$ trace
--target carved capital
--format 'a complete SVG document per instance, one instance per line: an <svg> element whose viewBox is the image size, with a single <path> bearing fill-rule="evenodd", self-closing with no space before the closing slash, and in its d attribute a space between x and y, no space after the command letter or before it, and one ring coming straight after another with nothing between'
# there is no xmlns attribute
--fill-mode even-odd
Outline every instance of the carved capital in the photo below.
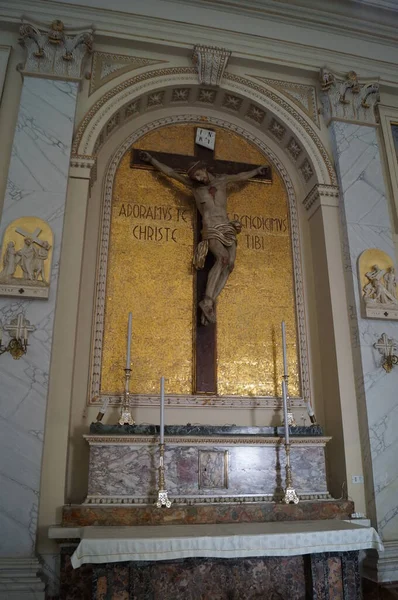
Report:
<svg viewBox="0 0 398 600"><path fill-rule="evenodd" d="M327 121L334 119L348 121L360 122L373 125L377 124L375 110L375 105L379 99L379 83L373 79L363 79L359 80L357 75L353 70L346 74L335 73L325 67L320 73L321 93L324 115Z"/></svg>
<svg viewBox="0 0 398 600"><path fill-rule="evenodd" d="M311 190L304 200L303 203L308 214L308 219L315 213L318 208L325 206L333 207L337 208L339 204L339 190L338 186L327 185L323 184L316 184Z"/></svg>
<svg viewBox="0 0 398 600"><path fill-rule="evenodd" d="M97 174L97 162L96 157L87 155L71 155L69 175L71 178L82 179L86 179L90 181L90 188L95 181Z"/></svg>
<svg viewBox="0 0 398 600"><path fill-rule="evenodd" d="M86 56L91 53L93 42L93 28L85 30L71 29L66 32L62 21L56 20L51 23L50 28L27 22L23 22L20 28L20 35L19 42L27 51L25 64L20 69L25 74L67 80L80 80L82 76L82 67Z"/></svg>
<svg viewBox="0 0 398 600"><path fill-rule="evenodd" d="M199 84L203 84L211 86L219 86L220 84L230 56L231 52L224 49L209 46L195 45L193 53L192 60L198 74Z"/></svg>

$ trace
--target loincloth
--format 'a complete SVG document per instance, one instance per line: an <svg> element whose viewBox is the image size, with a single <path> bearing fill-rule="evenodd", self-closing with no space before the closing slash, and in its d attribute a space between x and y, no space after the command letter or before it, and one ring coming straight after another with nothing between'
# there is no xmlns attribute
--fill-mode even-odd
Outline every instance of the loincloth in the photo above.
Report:
<svg viewBox="0 0 398 600"><path fill-rule="evenodd" d="M232 246L237 240L237 233L240 233L241 229L241 223L238 221L231 221L227 223L222 223L202 230L202 241L197 245L193 259L193 263L196 269L203 269L205 261L209 248L209 239L216 239L222 243L226 247Z"/></svg>

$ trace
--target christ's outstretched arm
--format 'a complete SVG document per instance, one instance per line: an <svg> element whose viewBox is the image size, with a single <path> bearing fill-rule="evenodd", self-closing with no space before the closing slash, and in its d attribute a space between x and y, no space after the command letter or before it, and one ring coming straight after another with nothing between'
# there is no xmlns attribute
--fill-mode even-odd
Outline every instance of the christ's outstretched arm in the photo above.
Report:
<svg viewBox="0 0 398 600"><path fill-rule="evenodd" d="M243 172L237 174L225 175L221 175L222 179L228 183L233 182L245 181L250 179L255 176L261 174L265 174L268 166L261 166L252 170Z"/></svg>
<svg viewBox="0 0 398 600"><path fill-rule="evenodd" d="M159 161L153 157L147 152L140 152L140 159L151 164L158 170L163 173L169 177L173 178L182 183L188 187L192 187L192 184L188 177L186 177L178 173L171 168L164 164Z"/></svg>

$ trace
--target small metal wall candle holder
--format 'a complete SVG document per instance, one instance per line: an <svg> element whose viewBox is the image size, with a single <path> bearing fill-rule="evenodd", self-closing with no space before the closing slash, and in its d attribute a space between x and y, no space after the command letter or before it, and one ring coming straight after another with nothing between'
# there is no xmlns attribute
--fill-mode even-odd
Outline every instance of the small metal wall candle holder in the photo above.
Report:
<svg viewBox="0 0 398 600"><path fill-rule="evenodd" d="M392 338L388 338L387 334L383 333L376 343L373 344L374 348L378 350L380 354L384 357L384 359L381 366L384 368L387 373L391 372L393 366L398 364L398 356L396 353L398 350L398 342Z"/></svg>
<svg viewBox="0 0 398 600"><path fill-rule="evenodd" d="M15 318L11 320L9 324L2 326L0 324L0 355L4 354L8 352L10 353L13 359L17 360L27 353L28 345L28 339L29 333L35 331L35 327L31 325L29 321L21 313ZM6 331L10 338L7 344L3 344L3 332Z"/></svg>

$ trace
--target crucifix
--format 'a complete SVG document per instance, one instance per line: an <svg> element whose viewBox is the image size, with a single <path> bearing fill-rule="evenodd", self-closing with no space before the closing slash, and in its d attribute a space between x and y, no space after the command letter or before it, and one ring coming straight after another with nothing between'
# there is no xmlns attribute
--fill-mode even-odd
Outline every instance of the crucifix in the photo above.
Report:
<svg viewBox="0 0 398 600"><path fill-rule="evenodd" d="M215 131L197 127L196 132L195 156L189 156L157 152L150 153L136 149L132 150L130 167L151 166L162 173L179 181L191 189L198 209L195 232L195 247L194 265L198 269L195 289L197 312L195 335L195 378L194 393L217 394L216 361L216 299L222 290L234 266L236 250L236 237L241 229L240 221L229 221L227 213L227 184L251 179L271 182L271 170L269 166L259 166L251 164L218 160L214 159Z"/></svg>

